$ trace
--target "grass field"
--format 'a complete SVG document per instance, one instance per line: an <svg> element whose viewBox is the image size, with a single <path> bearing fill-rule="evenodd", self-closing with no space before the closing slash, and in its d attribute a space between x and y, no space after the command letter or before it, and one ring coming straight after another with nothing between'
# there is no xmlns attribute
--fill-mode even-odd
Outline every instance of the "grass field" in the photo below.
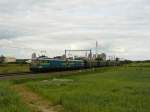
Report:
<svg viewBox="0 0 150 112"><path fill-rule="evenodd" d="M27 64L0 64L0 74L13 73L25 72L29 72L29 65Z"/></svg>
<svg viewBox="0 0 150 112"><path fill-rule="evenodd" d="M0 84L0 112L31 112L29 107L23 103L20 99L19 95L17 93L10 89L10 87L12 84L8 81L1 81Z"/></svg>
<svg viewBox="0 0 150 112"><path fill-rule="evenodd" d="M32 111L29 109L27 103L26 105L20 100L20 96L15 92L7 88L14 84L20 85L24 85L32 91L50 102L54 105L60 105L64 108L64 112L149 112L150 110L150 63L145 63L143 64L131 64L127 66L117 67L102 68L89 70L85 71L81 71L80 73L74 73L69 76L50 76L46 78L39 78L32 80L33 79L12 80L5 82L0 82L0 108L4 109L0 112L18 112L22 109L24 109L20 112L29 112ZM9 100L10 99L9 103L5 103ZM14 109L18 109L17 111Z"/></svg>
<svg viewBox="0 0 150 112"><path fill-rule="evenodd" d="M150 70L149 66L150 64L133 64L128 67L124 67L106 68L97 69L94 71L80 73L72 76L63 77L59 78L52 78L45 80L38 81L32 82L28 82L27 85L29 87L35 92L50 100L55 105L60 104L64 106L65 112L149 112L150 110Z"/></svg>

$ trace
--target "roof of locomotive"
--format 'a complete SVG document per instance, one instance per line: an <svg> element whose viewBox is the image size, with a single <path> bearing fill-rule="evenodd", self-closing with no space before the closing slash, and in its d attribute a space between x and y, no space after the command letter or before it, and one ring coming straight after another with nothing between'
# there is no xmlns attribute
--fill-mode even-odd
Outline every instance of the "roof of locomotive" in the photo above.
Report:
<svg viewBox="0 0 150 112"><path fill-rule="evenodd" d="M43 61L41 60L50 61L66 61L65 59L59 59L47 58L37 58L33 60L38 60ZM67 59L67 61L83 61L84 60L75 60Z"/></svg>

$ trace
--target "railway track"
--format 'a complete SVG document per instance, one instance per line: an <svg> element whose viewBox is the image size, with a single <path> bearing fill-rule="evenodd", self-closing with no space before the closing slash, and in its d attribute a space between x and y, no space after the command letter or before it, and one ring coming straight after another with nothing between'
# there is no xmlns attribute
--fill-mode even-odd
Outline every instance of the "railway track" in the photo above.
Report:
<svg viewBox="0 0 150 112"><path fill-rule="evenodd" d="M19 73L12 73L4 74L0 74L0 80L7 79L12 79L27 78L35 78L40 76L44 77L51 76L61 76L68 75L72 75L72 73L77 73L82 71L80 70L75 70L71 71L57 71L53 72L41 73L25 72Z"/></svg>
<svg viewBox="0 0 150 112"><path fill-rule="evenodd" d="M44 77L58 75L62 73L54 72L52 73L18 73L4 74L0 74L0 80L7 80L16 79L29 78L33 78Z"/></svg>
<svg viewBox="0 0 150 112"><path fill-rule="evenodd" d="M28 72L22 72L20 73L12 73L0 74L0 79L9 77L22 76L26 76L31 74L35 74L34 73Z"/></svg>
<svg viewBox="0 0 150 112"><path fill-rule="evenodd" d="M84 69L76 70L60 71L54 71L42 73L43 72L40 73L39 71L38 73L32 72L27 72L13 73L0 74L0 80L5 79L12 79L27 78L34 78L39 77L43 76L41 77L54 76L63 76L70 75L78 73L87 71L91 71L96 70L94 68L90 69L92 68L88 69Z"/></svg>

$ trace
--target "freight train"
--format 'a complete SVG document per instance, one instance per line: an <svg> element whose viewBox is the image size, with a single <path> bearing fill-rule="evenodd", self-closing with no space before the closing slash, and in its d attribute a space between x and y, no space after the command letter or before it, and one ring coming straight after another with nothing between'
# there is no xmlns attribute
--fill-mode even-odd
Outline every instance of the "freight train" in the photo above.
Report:
<svg viewBox="0 0 150 112"><path fill-rule="evenodd" d="M90 68L99 67L112 66L116 66L120 65L120 62L118 61L103 61L89 60L91 61L87 60L71 60L67 59L61 60L63 59L58 59L42 58L38 58L31 61L33 62L30 64L30 70L33 72L40 72L55 71L73 70L78 69L83 69Z"/></svg>

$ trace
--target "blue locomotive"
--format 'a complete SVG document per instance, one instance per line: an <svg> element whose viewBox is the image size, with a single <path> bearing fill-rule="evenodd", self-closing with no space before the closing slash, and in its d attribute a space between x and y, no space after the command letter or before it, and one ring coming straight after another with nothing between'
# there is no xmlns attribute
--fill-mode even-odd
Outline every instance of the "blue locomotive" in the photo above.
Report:
<svg viewBox="0 0 150 112"><path fill-rule="evenodd" d="M69 70L81 69L86 68L99 67L112 66L116 66L120 65L120 62L118 61L101 61L91 60L93 61L78 59L79 60L66 59L62 60L64 59L58 59L42 58L37 58L31 61L33 62L30 65L30 70L34 72L41 72L54 71Z"/></svg>
<svg viewBox="0 0 150 112"><path fill-rule="evenodd" d="M40 70L40 72L53 71L60 70L58 71L63 70L67 70L76 69L80 69L84 68L84 61L82 60L62 60L58 59L42 58L38 58L31 61L33 62L30 64L30 70L35 72L39 72Z"/></svg>

